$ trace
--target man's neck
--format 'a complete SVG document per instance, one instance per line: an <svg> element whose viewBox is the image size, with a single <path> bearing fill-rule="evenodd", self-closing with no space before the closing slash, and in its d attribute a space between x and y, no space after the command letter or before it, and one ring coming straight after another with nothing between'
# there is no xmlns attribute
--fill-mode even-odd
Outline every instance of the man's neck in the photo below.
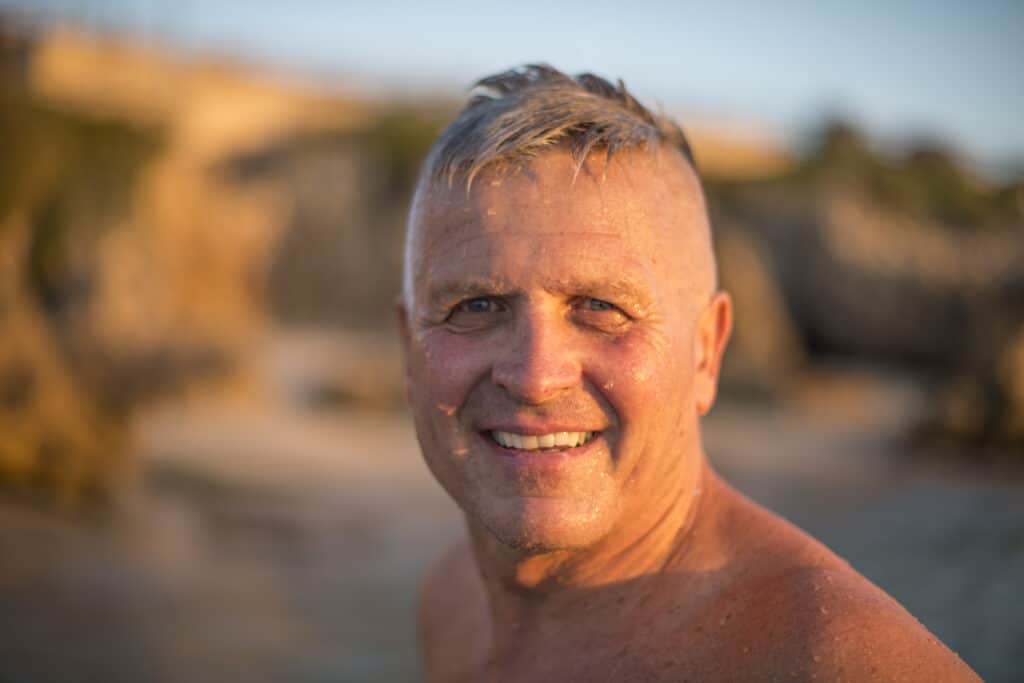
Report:
<svg viewBox="0 0 1024 683"><path fill-rule="evenodd" d="M484 529L470 525L470 537L489 603L493 644L496 654L519 645L524 632L555 622L578 623L581 613L593 614L601 608L628 609L645 599L648 592L655 589L653 580L671 565L685 564L686 539L713 485L711 472L701 452L681 478L680 485L661 500L646 500L642 510L624 510L622 514L637 520L637 524L621 525L618 531L586 550L568 550L537 554L529 554L504 545ZM603 605L602 595L615 595L615 605ZM616 586L615 592L599 590Z"/></svg>

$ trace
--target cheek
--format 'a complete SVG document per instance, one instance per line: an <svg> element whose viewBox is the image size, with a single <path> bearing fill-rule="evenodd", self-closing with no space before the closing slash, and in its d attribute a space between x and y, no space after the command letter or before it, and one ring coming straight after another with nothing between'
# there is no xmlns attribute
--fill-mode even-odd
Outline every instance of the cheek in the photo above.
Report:
<svg viewBox="0 0 1024 683"><path fill-rule="evenodd" d="M688 356L683 344L672 345L665 336L648 333L637 333L628 335L590 354L593 381L623 417L640 409L647 414L657 412L656 406L672 404L685 394L693 379L685 370L684 362Z"/></svg>
<svg viewBox="0 0 1024 683"><path fill-rule="evenodd" d="M455 335L446 335L438 331L425 333L413 344L411 359L412 386L410 390L414 402L421 407L424 401L434 401L437 409L450 415L455 413L487 368L487 362L480 352L481 345L478 341Z"/></svg>
<svg viewBox="0 0 1024 683"><path fill-rule="evenodd" d="M609 402L619 421L616 449L616 477L623 491L630 491L646 500L676 488L683 459L675 457L678 446L684 443L695 427L686 416L694 415L694 378L692 370L692 345L682 340L670 343L670 339L662 336L638 335L620 340L603 354L603 362L594 368L592 377L605 400Z"/></svg>
<svg viewBox="0 0 1024 683"><path fill-rule="evenodd" d="M451 494L450 485L454 481L449 475L450 464L446 455L456 445L453 441L457 425L456 374L451 371L452 360L444 345L435 343L428 336L414 340L410 348L409 363L410 380L408 390L417 434L425 460L435 476Z"/></svg>
<svg viewBox="0 0 1024 683"><path fill-rule="evenodd" d="M409 394L417 434L425 461L437 480L456 501L463 500L466 475L464 457L469 451L467 436L460 424L460 408L480 376L479 363L475 363L463 340L447 335L426 333L414 341L409 349L410 379Z"/></svg>

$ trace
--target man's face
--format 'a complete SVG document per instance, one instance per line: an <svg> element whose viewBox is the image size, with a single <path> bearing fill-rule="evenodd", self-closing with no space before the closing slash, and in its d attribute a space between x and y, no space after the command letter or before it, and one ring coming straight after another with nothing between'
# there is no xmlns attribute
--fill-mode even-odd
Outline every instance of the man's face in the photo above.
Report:
<svg viewBox="0 0 1024 683"><path fill-rule="evenodd" d="M551 151L521 170L504 175L492 172L479 176L472 192L439 188L421 193L410 222L409 294L404 318L408 391L423 455L435 476L476 525L513 547L535 552L588 547L615 531L649 523L649 511L663 508L679 493L681 480L699 457L698 417L713 401L718 359L728 327L728 302L713 296L713 265L702 193L692 171L675 152L622 154L606 166L601 156L590 159L573 182L573 164L568 152ZM722 321L709 321L709 308L726 309L722 339L704 334Z"/></svg>

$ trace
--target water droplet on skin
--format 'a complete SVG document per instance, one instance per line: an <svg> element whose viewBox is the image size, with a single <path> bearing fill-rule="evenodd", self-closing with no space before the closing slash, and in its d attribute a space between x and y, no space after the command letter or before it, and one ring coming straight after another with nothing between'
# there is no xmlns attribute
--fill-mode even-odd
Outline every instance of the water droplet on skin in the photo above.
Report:
<svg viewBox="0 0 1024 683"><path fill-rule="evenodd" d="M820 662L821 660L820 656L818 655L814 655L813 657L813 661L816 662Z"/></svg>
<svg viewBox="0 0 1024 683"><path fill-rule="evenodd" d="M823 614L828 614L828 611L826 607L822 606L819 609L819 611Z"/></svg>

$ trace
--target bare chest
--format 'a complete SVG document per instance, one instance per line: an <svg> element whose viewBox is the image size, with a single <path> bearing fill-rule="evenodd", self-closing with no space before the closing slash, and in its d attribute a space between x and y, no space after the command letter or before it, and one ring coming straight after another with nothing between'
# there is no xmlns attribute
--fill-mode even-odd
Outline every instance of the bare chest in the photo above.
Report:
<svg viewBox="0 0 1024 683"><path fill-rule="evenodd" d="M448 652L448 656L434 659L445 664L429 674L428 680L440 682L539 683L548 682L585 681L589 683L614 682L696 681L713 680L720 675L722 668L722 646L700 628L668 629L664 623L624 621L595 629L584 623L568 625L541 633L523 633L520 643L497 656L484 638L473 638Z"/></svg>

